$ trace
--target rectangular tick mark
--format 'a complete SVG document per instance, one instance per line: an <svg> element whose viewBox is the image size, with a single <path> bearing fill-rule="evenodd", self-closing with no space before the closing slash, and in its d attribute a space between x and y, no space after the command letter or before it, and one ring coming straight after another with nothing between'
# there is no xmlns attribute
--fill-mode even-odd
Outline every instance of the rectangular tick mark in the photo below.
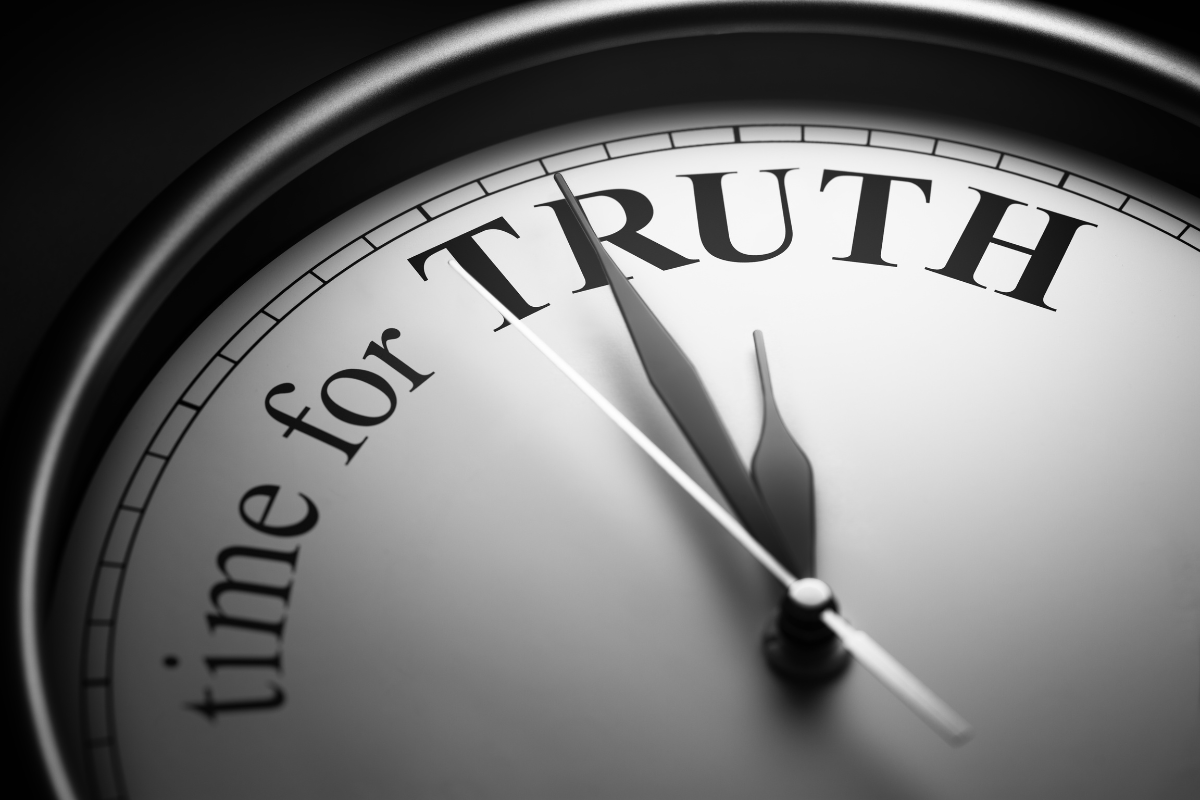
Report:
<svg viewBox="0 0 1200 800"><path fill-rule="evenodd" d="M248 322L225 346L221 351L222 355L235 362L240 361L277 322L269 316L259 313Z"/></svg>
<svg viewBox="0 0 1200 800"><path fill-rule="evenodd" d="M183 396L182 401L197 407L202 407L216 388L233 367L234 363L227 358L215 357L193 381Z"/></svg>

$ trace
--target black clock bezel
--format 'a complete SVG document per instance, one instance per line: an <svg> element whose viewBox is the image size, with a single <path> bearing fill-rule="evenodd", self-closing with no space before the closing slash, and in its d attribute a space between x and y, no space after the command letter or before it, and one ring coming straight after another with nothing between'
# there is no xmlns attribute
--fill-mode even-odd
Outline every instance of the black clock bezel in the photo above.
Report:
<svg viewBox="0 0 1200 800"><path fill-rule="evenodd" d="M60 548L87 481L117 425L150 376L205 313L290 242L379 189L467 151L550 125L656 103L739 97L880 102L947 112L1059 139L1139 169L1200 196L1200 169L1186 157L1200 121L1200 64L1187 54L1094 19L1030 3L815 0L544 0L494 13L383 51L316 84L266 113L198 162L137 218L90 272L42 345L13 409L5 443L14 479L5 489L8 528L23 541L12 602L21 667L29 720L53 788L62 799L80 796L60 745L43 675L42 620ZM400 144L411 152L365 182L351 178L358 166L376 163ZM828 77L787 69L837 63Z"/></svg>

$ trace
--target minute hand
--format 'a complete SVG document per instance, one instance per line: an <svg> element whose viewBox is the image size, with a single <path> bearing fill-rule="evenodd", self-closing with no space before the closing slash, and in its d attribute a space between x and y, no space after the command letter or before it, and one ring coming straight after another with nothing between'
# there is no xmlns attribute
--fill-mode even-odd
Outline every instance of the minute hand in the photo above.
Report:
<svg viewBox="0 0 1200 800"><path fill-rule="evenodd" d="M612 260L598 238L562 175L556 173L554 177L574 218L579 225L604 271L644 368L655 390L697 453L707 470L748 530L777 560L790 567L792 563L774 520L763 504L719 415L694 366Z"/></svg>

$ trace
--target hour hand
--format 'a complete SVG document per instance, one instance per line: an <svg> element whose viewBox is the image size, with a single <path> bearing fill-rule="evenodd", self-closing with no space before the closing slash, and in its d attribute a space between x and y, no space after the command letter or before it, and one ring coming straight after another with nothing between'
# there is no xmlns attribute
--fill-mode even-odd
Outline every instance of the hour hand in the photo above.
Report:
<svg viewBox="0 0 1200 800"><path fill-rule="evenodd" d="M764 502L778 524L793 560L794 572L801 578L814 576L815 531L813 477L810 462L785 425L776 404L762 331L754 331L754 340L763 395L763 426L759 444L752 461L751 474Z"/></svg>
<svg viewBox="0 0 1200 800"><path fill-rule="evenodd" d="M593 254L602 266L644 368L654 388L719 488L747 529L777 560L790 567L792 563L773 519L762 502L721 419L694 366L611 259L599 240L562 175L554 174L555 179L575 220L581 228Z"/></svg>

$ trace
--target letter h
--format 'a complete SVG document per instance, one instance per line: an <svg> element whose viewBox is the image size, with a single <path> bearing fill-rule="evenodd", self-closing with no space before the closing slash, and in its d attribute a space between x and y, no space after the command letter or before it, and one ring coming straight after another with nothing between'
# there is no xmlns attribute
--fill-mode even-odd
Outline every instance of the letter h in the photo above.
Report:
<svg viewBox="0 0 1200 800"><path fill-rule="evenodd" d="M994 244L1029 255L1029 260L1015 288L1010 291L997 293L1054 311L1044 300L1045 296L1076 231L1083 225L1095 227L1094 224L1041 208L1050 218L1040 239L1034 247L1029 248L996 238L996 232L1008 208L1013 205L1026 205L1017 201L971 187L981 198L945 266L940 269L926 269L966 283L983 288L975 279L975 274L988 247Z"/></svg>

